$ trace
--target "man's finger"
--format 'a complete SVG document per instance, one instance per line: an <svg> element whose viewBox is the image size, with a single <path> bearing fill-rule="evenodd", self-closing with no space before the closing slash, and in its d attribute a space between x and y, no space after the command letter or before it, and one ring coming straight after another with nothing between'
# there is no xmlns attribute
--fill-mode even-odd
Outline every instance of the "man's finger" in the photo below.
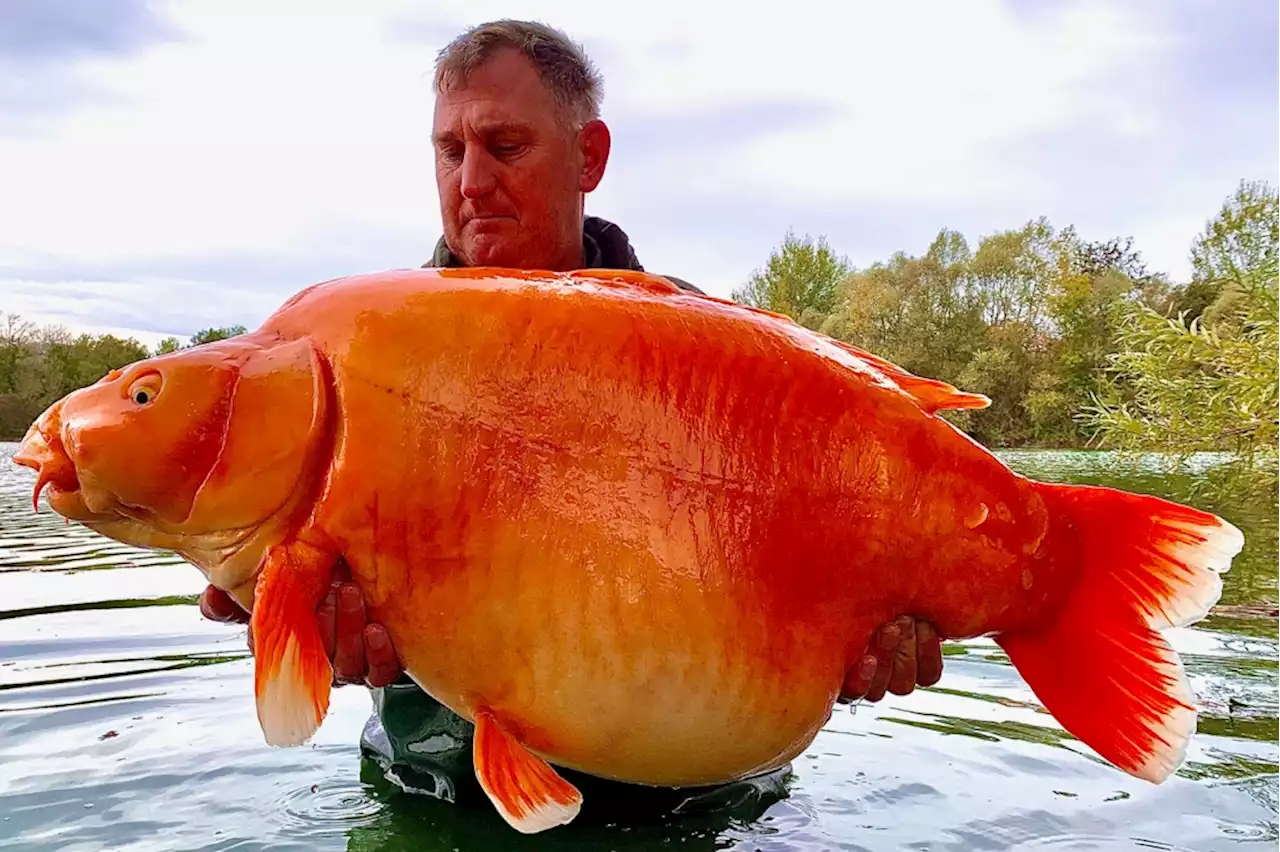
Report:
<svg viewBox="0 0 1280 852"><path fill-rule="evenodd" d="M365 681L370 687L383 687L395 682L401 675L402 670L392 642L385 628L381 624L373 623L365 626L363 633L365 652L369 668Z"/></svg>
<svg viewBox="0 0 1280 852"><path fill-rule="evenodd" d="M877 661L873 654L865 653L846 674L840 693L837 699L838 703L848 704L864 696L869 688L877 667Z"/></svg>
<svg viewBox="0 0 1280 852"><path fill-rule="evenodd" d="M337 597L340 584L335 582L331 584L327 593L316 612L317 626L320 632L324 645L326 655L332 662L336 651L336 643L335 639L337 624Z"/></svg>
<svg viewBox="0 0 1280 852"><path fill-rule="evenodd" d="M363 632L366 622L363 598L359 586L353 583L344 583L338 588L335 646L333 661L335 680L339 683L358 683L364 681L366 668L364 654Z"/></svg>
<svg viewBox="0 0 1280 852"><path fill-rule="evenodd" d="M940 638L936 630L929 622L921 621L916 625L917 669L916 681L919 686L932 686L940 680L943 666L943 658Z"/></svg>
<svg viewBox="0 0 1280 852"><path fill-rule="evenodd" d="M908 694L915 689L917 674L917 635L915 619L909 617L902 617L897 620L900 637L894 655L888 687L888 691L900 696Z"/></svg>
<svg viewBox="0 0 1280 852"><path fill-rule="evenodd" d="M876 658L876 671L866 692L866 700L872 702L880 701L885 695L893 669L893 661L900 638L900 629L896 623L890 622L879 629L871 648Z"/></svg>
<svg viewBox="0 0 1280 852"><path fill-rule="evenodd" d="M228 594L212 585L208 585L198 599L199 609L203 617L213 621L225 623L248 623L250 615Z"/></svg>

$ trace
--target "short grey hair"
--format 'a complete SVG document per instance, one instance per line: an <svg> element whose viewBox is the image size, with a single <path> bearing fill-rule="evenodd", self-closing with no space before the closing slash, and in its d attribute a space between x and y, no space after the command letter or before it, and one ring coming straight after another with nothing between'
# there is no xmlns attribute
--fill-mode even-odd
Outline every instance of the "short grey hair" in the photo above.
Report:
<svg viewBox="0 0 1280 852"><path fill-rule="evenodd" d="M602 77L583 49L560 30L538 22L504 19L475 26L458 36L438 53L436 64L435 89L441 93L465 84L470 74L482 66L497 52L505 48L518 50L532 62L552 97L570 123L580 126L599 117L603 91Z"/></svg>

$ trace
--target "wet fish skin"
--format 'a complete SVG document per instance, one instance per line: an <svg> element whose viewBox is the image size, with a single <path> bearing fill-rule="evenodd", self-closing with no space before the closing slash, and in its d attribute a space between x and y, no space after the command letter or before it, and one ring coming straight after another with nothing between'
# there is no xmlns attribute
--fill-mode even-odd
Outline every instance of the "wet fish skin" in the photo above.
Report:
<svg viewBox="0 0 1280 852"><path fill-rule="evenodd" d="M943 409L982 408L987 402L766 313L680 289L647 274L600 271L566 274L485 270L401 270L342 279L302 290L253 333L138 363L56 403L31 429L16 460L38 469L54 509L122 542L176 549L253 611L259 717L269 743L305 743L325 717L331 671L313 620L336 558L344 559L364 593L370 618L387 626L409 676L477 727L477 774L496 807L520 831L539 831L573 820L581 799L552 764L637 783L677 786L723 782L784 764L802 752L828 718L846 670L861 654L875 626L903 612L930 620L950 640L992 633L1051 714L1123 771L1159 782L1178 766L1195 725L1194 702L1173 652L1155 631L1201 618L1221 593L1220 577L1244 541L1223 519L1148 496L1031 482L937 416Z"/></svg>

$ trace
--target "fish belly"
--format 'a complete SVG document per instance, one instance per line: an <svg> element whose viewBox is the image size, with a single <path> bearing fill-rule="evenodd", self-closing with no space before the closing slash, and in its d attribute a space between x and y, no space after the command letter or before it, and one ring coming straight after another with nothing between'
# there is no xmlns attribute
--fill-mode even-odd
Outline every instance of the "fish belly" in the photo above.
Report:
<svg viewBox="0 0 1280 852"><path fill-rule="evenodd" d="M377 606L373 616L388 626L409 675L432 695L468 719L482 707L494 711L526 745L556 763L606 777L638 783L680 786L722 782L786 763L805 747L826 721L844 672L846 645L831 614L813 609L803 621L778 622L757 590L706 586L692 565L655 565L650 555L578 550L519 547L514 530L505 545L444 572Z"/></svg>

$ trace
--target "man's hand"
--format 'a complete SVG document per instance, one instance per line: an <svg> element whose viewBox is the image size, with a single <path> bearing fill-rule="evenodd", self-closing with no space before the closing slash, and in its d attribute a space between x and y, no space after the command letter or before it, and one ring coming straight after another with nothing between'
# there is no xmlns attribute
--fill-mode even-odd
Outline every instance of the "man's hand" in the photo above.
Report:
<svg viewBox="0 0 1280 852"><path fill-rule="evenodd" d="M847 673L838 699L839 703L850 703L860 698L873 702L882 699L887 691L897 695L907 695L917 686L931 686L940 679L942 671L941 642L932 624L904 615L896 619L881 626L873 636L867 650L855 666Z"/></svg>
<svg viewBox="0 0 1280 852"><path fill-rule="evenodd" d="M352 581L335 580L317 610L317 622L328 654L333 664L335 684L363 683L371 687L379 687L389 685L398 679L402 671L389 635L380 623L368 623L361 588Z"/></svg>
<svg viewBox="0 0 1280 852"><path fill-rule="evenodd" d="M362 593L358 585L348 580L337 579L333 582L325 598L316 611L317 624L334 669L334 686L360 682L371 687L387 686L397 680L402 671L389 635L381 624L367 622ZM210 584L200 596L199 605L202 615L211 620L226 623L249 623L251 617L233 598ZM250 624L248 637L249 649L253 652L253 636Z"/></svg>

